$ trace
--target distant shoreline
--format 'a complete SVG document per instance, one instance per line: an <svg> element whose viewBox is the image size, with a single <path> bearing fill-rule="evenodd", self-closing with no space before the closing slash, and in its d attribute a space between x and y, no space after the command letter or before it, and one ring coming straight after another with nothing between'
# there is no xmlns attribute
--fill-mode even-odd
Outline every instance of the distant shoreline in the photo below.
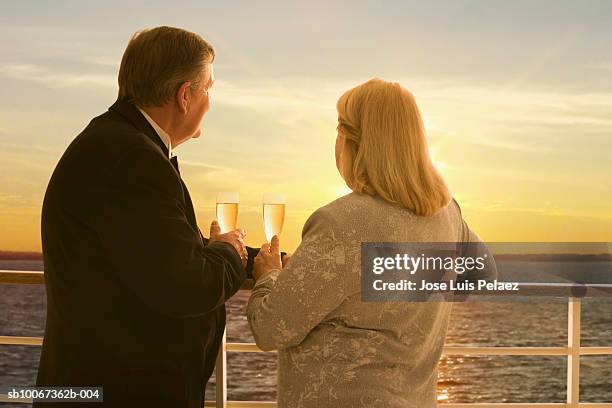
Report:
<svg viewBox="0 0 612 408"><path fill-rule="evenodd" d="M38 252L34 252L12 251L0 251L0 260L42 260L43 258L42 253Z"/></svg>
<svg viewBox="0 0 612 408"><path fill-rule="evenodd" d="M504 260L525 261L538 262L560 262L564 261L573 262L608 262L612 261L612 257L610 253L590 254L578 254L574 253L562 254L551 254L541 253L539 254L493 254L495 260L501 261Z"/></svg>
<svg viewBox="0 0 612 408"><path fill-rule="evenodd" d="M565 261L588 262L604 261L612 262L612 254L607 253L595 254L549 254L543 253L541 254L494 254L494 258L499 261L506 260L540 262L554 262ZM42 261L43 259L42 253L38 252L6 251L0 251L0 260L33 260Z"/></svg>

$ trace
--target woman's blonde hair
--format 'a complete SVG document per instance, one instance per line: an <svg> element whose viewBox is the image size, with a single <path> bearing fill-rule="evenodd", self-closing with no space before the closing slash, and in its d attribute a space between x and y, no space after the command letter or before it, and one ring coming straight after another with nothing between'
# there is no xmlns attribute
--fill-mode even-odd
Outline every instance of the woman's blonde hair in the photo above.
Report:
<svg viewBox="0 0 612 408"><path fill-rule="evenodd" d="M344 140L340 163L340 173L349 187L356 192L379 196L389 202L398 204L409 209L418 215L427 216L432 215L450 202L451 195L442 177L432 163L429 153L422 119L413 95L397 83L388 82L375 78L348 91L341 96L337 103L338 119L338 132Z"/></svg>

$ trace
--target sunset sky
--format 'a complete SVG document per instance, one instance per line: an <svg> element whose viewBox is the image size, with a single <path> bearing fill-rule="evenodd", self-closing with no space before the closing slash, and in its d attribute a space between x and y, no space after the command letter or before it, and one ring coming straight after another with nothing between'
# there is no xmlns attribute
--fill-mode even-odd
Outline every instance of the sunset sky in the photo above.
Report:
<svg viewBox="0 0 612 408"><path fill-rule="evenodd" d="M91 2L43 1L2 3L0 18L0 250L40 250L40 212L43 195L52 170L69 142L96 116L105 111L116 99L118 65L128 40L135 30L162 25L178 26L199 33L216 48L213 107L203 122L203 136L176 149L184 180L189 186L202 230L206 231L213 216L216 191L240 191L239 223L248 231L247 243L257 246L265 239L261 222L261 198L264 191L287 194L287 220L281 239L283 247L292 251L299 242L302 225L311 212L348 191L336 171L333 155L336 121L335 101L346 90L375 76L399 82L414 93L425 120L430 148L435 161L461 205L468 224L487 241L612 241L612 1L530 1L366 2L199 2Z"/></svg>

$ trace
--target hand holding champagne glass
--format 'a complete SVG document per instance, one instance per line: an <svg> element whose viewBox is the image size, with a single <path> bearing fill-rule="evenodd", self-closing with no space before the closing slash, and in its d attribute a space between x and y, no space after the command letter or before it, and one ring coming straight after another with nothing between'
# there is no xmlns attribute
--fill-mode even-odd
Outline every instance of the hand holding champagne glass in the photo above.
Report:
<svg viewBox="0 0 612 408"><path fill-rule="evenodd" d="M269 193L263 195L263 219L266 238L269 243L274 235L279 236L282 231L285 215L285 209L286 199L284 195Z"/></svg>
<svg viewBox="0 0 612 408"><path fill-rule="evenodd" d="M275 235L271 239L270 243L266 242L262 244L260 251L254 260L253 271L253 276L256 282L258 281L270 273L274 270L280 271L283 267L281 259L279 236Z"/></svg>
<svg viewBox="0 0 612 408"><path fill-rule="evenodd" d="M244 242L244 238L246 234L243 229L238 230L236 229L239 201L237 192L224 192L217 195L216 212L217 220L213 221L211 226L210 237L210 242L219 241L226 242L232 245L236 250L241 258L244 267L246 267L248 256Z"/></svg>
<svg viewBox="0 0 612 408"><path fill-rule="evenodd" d="M236 229L239 203L239 196L238 192L220 192L217 194L216 207L216 217L221 227L221 233L226 233Z"/></svg>
<svg viewBox="0 0 612 408"><path fill-rule="evenodd" d="M265 234L268 242L262 244L261 248L254 262L253 275L256 281L262 278L273 270L280 270L283 266L280 251L279 237L284 223L286 199L284 195L269 193L263 195L263 217Z"/></svg>

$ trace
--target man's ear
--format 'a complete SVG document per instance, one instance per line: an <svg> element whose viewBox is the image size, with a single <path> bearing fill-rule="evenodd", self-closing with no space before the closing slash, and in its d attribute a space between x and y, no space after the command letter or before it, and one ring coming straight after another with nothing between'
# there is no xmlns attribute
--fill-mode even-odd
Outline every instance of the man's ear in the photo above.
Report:
<svg viewBox="0 0 612 408"><path fill-rule="evenodd" d="M190 98L191 96L189 90L192 83L188 81L183 83L182 83L178 90L176 95L178 108L182 114L186 114L188 110L190 102Z"/></svg>

